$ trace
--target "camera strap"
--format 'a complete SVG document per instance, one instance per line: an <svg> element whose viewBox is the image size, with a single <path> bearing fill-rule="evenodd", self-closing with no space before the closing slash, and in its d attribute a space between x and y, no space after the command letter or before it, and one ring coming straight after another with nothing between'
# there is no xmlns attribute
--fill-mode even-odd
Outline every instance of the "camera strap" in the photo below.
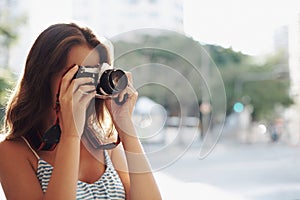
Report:
<svg viewBox="0 0 300 200"><path fill-rule="evenodd" d="M56 94L56 100L54 109L56 113L56 119L54 125L52 126L48 129L46 131L42 136L40 147L39 146L38 150L48 151L51 151L55 149L56 145L58 144L60 140L61 130L59 124L59 117L60 105L59 98L62 79L61 79L59 83L58 90ZM63 75L64 76L71 68L75 66L76 65L72 65Z"/></svg>
<svg viewBox="0 0 300 200"><path fill-rule="evenodd" d="M45 133L43 134L41 143L39 148L37 149L39 150L46 151L50 151L54 150L60 139L61 131L59 124L59 117L60 105L59 100L60 88L61 82L60 82L57 94L56 95L56 100L54 110L55 108L56 115L56 119L55 124L48 129L47 129Z"/></svg>

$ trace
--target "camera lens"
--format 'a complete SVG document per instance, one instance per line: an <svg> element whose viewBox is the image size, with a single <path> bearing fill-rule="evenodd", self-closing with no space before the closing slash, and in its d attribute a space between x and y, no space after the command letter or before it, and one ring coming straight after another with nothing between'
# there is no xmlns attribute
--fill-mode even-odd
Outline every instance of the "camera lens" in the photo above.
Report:
<svg viewBox="0 0 300 200"><path fill-rule="evenodd" d="M128 84L128 80L126 75L124 71L119 69L111 69L104 71L104 72L100 78L100 81L97 87L97 92L100 94L104 93L109 95L118 93L125 89L126 88Z"/></svg>
<svg viewBox="0 0 300 200"><path fill-rule="evenodd" d="M125 89L127 87L128 83L127 77L126 76L124 72L125 71L119 70L114 70L116 71L112 71L109 77L110 81L110 85L117 91L121 91Z"/></svg>

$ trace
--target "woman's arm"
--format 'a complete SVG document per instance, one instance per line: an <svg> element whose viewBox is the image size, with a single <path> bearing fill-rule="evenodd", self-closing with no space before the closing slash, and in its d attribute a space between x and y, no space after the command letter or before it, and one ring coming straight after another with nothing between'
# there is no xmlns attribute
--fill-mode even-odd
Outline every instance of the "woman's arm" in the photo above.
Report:
<svg viewBox="0 0 300 200"><path fill-rule="evenodd" d="M55 158L53 171L48 186L47 190L44 196L44 199L54 199L59 200L72 199L76 199L76 193L78 177L79 165L80 138L73 136L66 136L62 135L59 145L57 147L56 157Z"/></svg>
<svg viewBox="0 0 300 200"><path fill-rule="evenodd" d="M127 163L130 182L130 187L127 197L131 200L137 200L141 199L145 200L152 199L161 199L161 196L153 175L148 161L145 155L141 144L137 136L132 120L132 115L133 111L138 95L137 91L133 88L132 83L132 78L130 73L126 73L129 80L129 84L126 90L119 94L119 100L122 101L126 93L129 97L123 105L118 105L112 100L107 100L106 105L112 117L113 122L119 135L123 145L125 151L126 161Z"/></svg>
<svg viewBox="0 0 300 200"><path fill-rule="evenodd" d="M132 130L130 133L124 132L124 129L117 128L118 132L122 135L121 139L124 147L128 168L130 183L130 187L128 195L130 200L141 199L146 199L144 200L151 199L161 199L159 190L152 173L151 168L143 150L142 146L138 138L134 136L136 132L132 123L126 127Z"/></svg>
<svg viewBox="0 0 300 200"><path fill-rule="evenodd" d="M57 149L53 171L47 190L44 196L47 199L65 200L66 199L76 199L76 193L79 169L80 151L80 141L84 126L86 116L85 115L86 110L90 102L95 96L95 85L86 85L93 80L90 78L84 78L72 79L78 70L78 65L72 68L63 76L60 88L59 103L60 101L59 122L61 129L61 137Z"/></svg>

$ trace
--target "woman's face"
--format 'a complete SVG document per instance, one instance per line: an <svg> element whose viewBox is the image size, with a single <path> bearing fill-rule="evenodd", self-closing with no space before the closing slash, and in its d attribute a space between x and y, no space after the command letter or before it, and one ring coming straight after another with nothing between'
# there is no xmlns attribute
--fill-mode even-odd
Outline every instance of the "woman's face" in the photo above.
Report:
<svg viewBox="0 0 300 200"><path fill-rule="evenodd" d="M87 66L94 66L100 63L100 57L98 52L94 49L85 44L83 45L77 45L72 48L69 53L67 59L66 65L65 65L63 70L56 76L52 78L52 84L51 86L53 99L54 98L56 98L56 93L58 92L59 86L60 81L65 73L73 66L76 65ZM54 100L53 102L55 102L55 99Z"/></svg>

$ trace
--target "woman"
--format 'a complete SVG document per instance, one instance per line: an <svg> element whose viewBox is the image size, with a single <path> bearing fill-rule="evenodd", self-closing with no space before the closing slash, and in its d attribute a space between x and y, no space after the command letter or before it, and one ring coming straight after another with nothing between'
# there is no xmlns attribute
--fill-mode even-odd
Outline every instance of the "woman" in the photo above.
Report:
<svg viewBox="0 0 300 200"><path fill-rule="evenodd" d="M126 73L129 81L127 88L115 96L119 101L123 101L126 93L127 98L124 104L120 105L110 98L102 100L95 100L96 90L93 78L87 77L75 78L80 66L95 66L110 62L108 52L105 47L88 28L82 28L75 24L54 24L41 33L33 45L27 58L24 73L9 101L6 111L4 130L7 134L6 139L0 145L0 180L7 199L63 199L161 199L159 191L148 163L143 153L142 147L136 135L131 117L137 97L137 91L132 87L131 73ZM96 106L97 119L101 125L109 112L113 126L105 131L112 132L114 128L119 135L122 144L111 150L104 150L95 148L88 142L85 131L88 109L91 105ZM45 132L52 137L59 132L59 142L52 145L45 145Z"/></svg>

